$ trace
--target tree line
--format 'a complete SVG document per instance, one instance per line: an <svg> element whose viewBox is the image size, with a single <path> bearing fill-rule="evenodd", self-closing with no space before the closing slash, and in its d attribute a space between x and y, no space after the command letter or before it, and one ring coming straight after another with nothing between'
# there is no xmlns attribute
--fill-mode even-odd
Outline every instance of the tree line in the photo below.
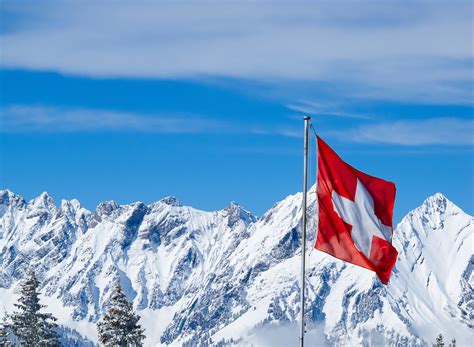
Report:
<svg viewBox="0 0 474 347"><path fill-rule="evenodd" d="M0 346L29 346L52 347L60 346L59 327L56 322L57 318L50 313L41 312L46 306L40 303L39 282L34 272L31 272L21 284L18 302L14 304L16 310L10 314L6 312L0 325ZM144 330L139 323L140 317L134 312L132 304L127 301L125 293L117 281L113 288L107 311L97 323L97 330L100 343L104 346L137 347L142 345L145 338Z"/></svg>

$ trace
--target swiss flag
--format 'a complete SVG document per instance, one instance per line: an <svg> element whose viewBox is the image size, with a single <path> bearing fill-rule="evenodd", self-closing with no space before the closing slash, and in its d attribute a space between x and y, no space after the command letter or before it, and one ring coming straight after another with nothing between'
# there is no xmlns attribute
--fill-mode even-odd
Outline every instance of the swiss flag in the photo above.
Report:
<svg viewBox="0 0 474 347"><path fill-rule="evenodd" d="M383 284L387 284L393 267L396 261L398 253L391 243L393 230L392 225L392 216L396 189L393 183L366 174L352 167L343 161L321 138L317 137L318 149L318 167L317 190L319 213L319 222L316 248L344 261L375 271Z"/></svg>

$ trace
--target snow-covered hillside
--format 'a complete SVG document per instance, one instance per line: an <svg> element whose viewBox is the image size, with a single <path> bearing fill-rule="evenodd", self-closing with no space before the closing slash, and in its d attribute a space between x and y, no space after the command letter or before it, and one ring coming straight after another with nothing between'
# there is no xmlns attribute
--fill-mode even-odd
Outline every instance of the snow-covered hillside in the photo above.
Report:
<svg viewBox="0 0 474 347"><path fill-rule="evenodd" d="M235 203L220 211L207 212L181 205L176 198L169 197L147 206L142 203L119 205L112 201L103 202L92 213L83 208L77 200L63 201L57 206L46 192L29 202L6 189L0 192L0 302L9 311L15 299L18 282L29 269L34 269L43 284L44 301L62 324L75 329L92 340L96 340L94 323L100 316L113 281L118 278L142 318L148 345L221 342L225 341L240 345L265 343L265 334L275 336L282 332L285 337L268 343L287 345L294 331L295 345L298 338L295 322L299 311L299 289L301 194L290 196L275 205L259 219ZM316 226L316 199L313 188L310 193L307 287L308 331L314 344L352 345L357 343L380 344L425 345L441 332L448 337L456 337L459 345L469 344L473 337L474 299L473 283L474 255L474 220L440 194L430 197L419 207L408 214L397 227L394 238L399 257L389 286L383 286L372 272L344 263L313 249Z"/></svg>

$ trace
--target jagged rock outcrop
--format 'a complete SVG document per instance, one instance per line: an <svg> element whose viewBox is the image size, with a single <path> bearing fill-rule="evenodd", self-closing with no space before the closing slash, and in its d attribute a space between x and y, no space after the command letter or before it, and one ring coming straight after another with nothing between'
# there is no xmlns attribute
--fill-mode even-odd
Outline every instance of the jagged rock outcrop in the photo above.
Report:
<svg viewBox="0 0 474 347"><path fill-rule="evenodd" d="M57 207L46 193L28 202L18 195L6 190L0 192L0 293L3 305L11 306L16 286L27 270L34 268L42 282L46 302L60 310L54 314L64 323L92 340L96 339L93 323L100 317L109 298L112 282L118 280L142 316L148 343L173 344L219 341L245 341L257 328L295 323L299 312L299 289L301 194L292 195L276 204L259 219L234 202L221 211L207 212L184 206L174 197L168 197L147 206L140 202L122 206L112 201L102 202L92 213L82 208L77 200L63 201ZM393 242L400 254L389 286L382 286L373 273L338 260L312 249L316 228L316 200L313 188L310 193L308 234L307 305L308 329L323 324L325 342L337 344L358 343L374 343L410 345L425 345L441 332L446 336L455 336L458 342L468 341L473 332L474 300L472 273L474 268L473 243L474 220L439 193L431 197L405 217L395 231Z"/></svg>

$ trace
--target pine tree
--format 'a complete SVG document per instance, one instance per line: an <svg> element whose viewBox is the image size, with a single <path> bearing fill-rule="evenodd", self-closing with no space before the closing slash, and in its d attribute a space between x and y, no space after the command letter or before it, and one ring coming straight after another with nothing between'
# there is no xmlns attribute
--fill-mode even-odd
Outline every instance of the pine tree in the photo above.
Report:
<svg viewBox="0 0 474 347"><path fill-rule="evenodd" d="M97 329L100 342L106 346L143 346L142 340L145 339L144 331L138 323L140 318L133 310L132 304L128 302L120 284L116 284L111 297L108 311L104 316L97 324Z"/></svg>
<svg viewBox="0 0 474 347"><path fill-rule="evenodd" d="M55 331L57 328L56 319L51 313L41 313L40 310L46 306L39 303L39 290L38 292L39 283L34 273L32 271L21 285L20 296L18 302L15 306L18 310L9 317L11 322L8 325L11 331L21 345L28 346L59 346L57 335Z"/></svg>
<svg viewBox="0 0 474 347"><path fill-rule="evenodd" d="M433 346L440 347L444 347L445 343L444 345L443 335L440 333L436 339L436 345Z"/></svg>
<svg viewBox="0 0 474 347"><path fill-rule="evenodd" d="M2 347L7 346L8 342L8 334L7 330L8 328L6 322L6 316L4 316L4 318L3 322L0 323L0 347Z"/></svg>

